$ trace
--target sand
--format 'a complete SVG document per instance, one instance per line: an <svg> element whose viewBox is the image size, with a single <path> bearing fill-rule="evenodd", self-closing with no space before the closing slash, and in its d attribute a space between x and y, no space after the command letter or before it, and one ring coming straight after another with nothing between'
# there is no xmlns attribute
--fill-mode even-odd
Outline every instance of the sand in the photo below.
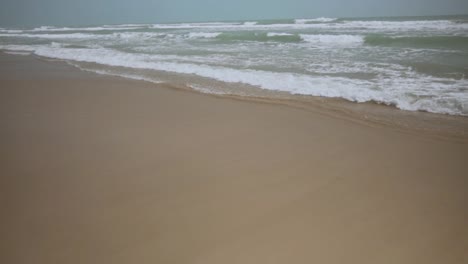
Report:
<svg viewBox="0 0 468 264"><path fill-rule="evenodd" d="M154 84L86 73L60 62L51 62L28 56L4 55L0 55L0 193L1 197L0 248L0 263L133 263L255 264L266 263L412 263L468 263L468 138L435 137L428 133L417 133L375 124L368 124L308 110L277 104L237 100L194 93Z"/></svg>

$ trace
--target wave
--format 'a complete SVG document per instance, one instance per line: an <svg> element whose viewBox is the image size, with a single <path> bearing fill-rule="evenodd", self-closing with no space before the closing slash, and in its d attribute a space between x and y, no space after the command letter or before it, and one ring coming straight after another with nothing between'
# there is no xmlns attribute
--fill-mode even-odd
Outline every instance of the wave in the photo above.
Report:
<svg viewBox="0 0 468 264"><path fill-rule="evenodd" d="M215 38L221 34L222 33L216 32L192 32L188 34L187 37L191 39L204 38Z"/></svg>
<svg viewBox="0 0 468 264"><path fill-rule="evenodd" d="M96 63L111 66L165 71L186 74L193 74L226 82L235 83L243 83L267 89L289 92L295 94L302 94L331 97L343 97L352 101L363 102L371 100L373 91L367 91L366 87L370 85L370 82L362 80L351 80L346 78L336 77L316 77L291 73L279 73L257 70L246 69L242 70L217 66L200 65L196 64L186 63L162 62L156 59L152 60L152 55L136 54L131 54L103 48L97 49L77 49L71 50L48 46L44 46L34 51L37 55L59 59Z"/></svg>
<svg viewBox="0 0 468 264"><path fill-rule="evenodd" d="M376 46L399 47L426 48L454 49L468 50L468 37L456 36L432 36L410 37L390 37L382 35L370 35L365 37L365 44Z"/></svg>
<svg viewBox="0 0 468 264"><path fill-rule="evenodd" d="M119 39L132 40L145 40L153 38L162 38L170 36L172 36L172 34L163 33L151 32L116 32L118 33L113 33L110 35L91 35L95 38L110 37L108 36Z"/></svg>
<svg viewBox="0 0 468 264"><path fill-rule="evenodd" d="M319 17L321 18L305 19L295 19L295 23L297 24L301 24L318 23L327 23L337 21L337 18L333 18Z"/></svg>
<svg viewBox="0 0 468 264"><path fill-rule="evenodd" d="M307 75L287 72L273 72L261 70L228 68L221 66L210 66L201 64L161 61L148 54L131 54L103 48L93 49L67 49L49 46L37 48L35 54L42 56L73 61L97 63L103 65L123 67L135 69L146 69L186 74L191 74L230 83L241 83L269 90L280 91L296 94L329 97L337 97L356 102L362 102L373 101L395 106L401 109L414 111L420 110L438 113L461 115L468 115L468 95L462 91L468 84L468 80L454 80L440 79L423 75L416 75L409 79L403 76L380 80L379 83L369 80L340 77ZM380 86L386 89L377 88Z"/></svg>
<svg viewBox="0 0 468 264"><path fill-rule="evenodd" d="M187 23L165 24L154 24L150 26L150 28L157 29L183 29L204 28L225 28L238 27L243 26L243 24L239 22L208 22L204 23Z"/></svg>
<svg viewBox="0 0 468 264"><path fill-rule="evenodd" d="M43 26L29 30L23 30L23 32L56 32L77 31L112 31L127 30L131 30L147 28L148 26L149 25L145 25L141 24L142 25L134 24L127 24L123 25L116 25L110 26L106 25L97 27L61 27Z"/></svg>
<svg viewBox="0 0 468 264"><path fill-rule="evenodd" d="M222 33L216 36L216 39L227 41L248 41L269 42L267 41L290 43L299 43L303 42L317 44L335 45L339 45L362 44L364 41L364 37L356 35L336 35L314 34L296 34L280 32L257 32L246 31L242 32L228 32Z"/></svg>
<svg viewBox="0 0 468 264"><path fill-rule="evenodd" d="M151 32L124 32L122 33L114 33L108 36L110 36L121 39L134 40L145 40L155 38L172 38L177 39L175 38L198 39L211 39L215 38L221 34L221 32L191 32L187 34L179 35L167 33Z"/></svg>
<svg viewBox="0 0 468 264"><path fill-rule="evenodd" d="M255 21L247 21L249 22L244 22L243 25L249 26L253 26L257 24L259 22Z"/></svg>
<svg viewBox="0 0 468 264"><path fill-rule="evenodd" d="M31 34L27 33L19 34L0 34L1 37L32 38L54 40L89 40L104 39L113 40L111 39L120 40L146 40L154 38L177 38L200 39L215 39L227 42L238 41L255 41L264 42L268 41L285 42L301 42L302 38L298 34L278 33L255 32L247 31L241 32L227 32L223 33L219 32L192 32L182 35L178 35L166 33L150 32L115 32L111 34L98 34L78 33L60 34L56 33L52 34Z"/></svg>
<svg viewBox="0 0 468 264"><path fill-rule="evenodd" d="M151 26L151 28L158 29L191 29L195 28L210 29L216 29L220 30L227 29L272 29L276 28L299 29L313 29L336 30L344 30L397 31L397 32L412 30L416 31L427 30L457 31L461 33L467 34L468 27L468 23L457 23L451 20L431 20L409 21L386 21L348 20L329 18L317 18L315 19L302 19L280 20L271 20L244 22L220 23L222 22L208 23L192 23L170 24L156 24Z"/></svg>
<svg viewBox="0 0 468 264"><path fill-rule="evenodd" d="M42 33L51 32L69 32L74 31L72 32L89 31L122 31L131 30L144 29L149 27L149 25L139 24L124 24L122 25L107 25L96 27L63 27L43 26L31 29L0 29L0 32L5 33L39 33L44 32Z"/></svg>
<svg viewBox="0 0 468 264"><path fill-rule="evenodd" d="M216 37L219 40L231 42L232 41L254 41L265 42L269 41L282 42L301 42L302 38L296 34L280 34L276 33L258 32L245 31L243 32L226 32L221 34Z"/></svg>
<svg viewBox="0 0 468 264"><path fill-rule="evenodd" d="M269 37L280 36L292 36L295 34L285 33L280 33L271 32L267 33L268 38Z"/></svg>
<svg viewBox="0 0 468 264"><path fill-rule="evenodd" d="M11 37L32 38L53 39L88 39L95 38L100 36L102 37L106 35L84 34L86 33L72 33L70 34L0 34L0 37Z"/></svg>
<svg viewBox="0 0 468 264"><path fill-rule="evenodd" d="M333 25L333 27L337 28L350 29L360 29L383 30L400 31L411 30L415 30L419 31L424 30L468 30L468 24L460 24L450 20L431 20L409 21L359 21L341 20L341 22Z"/></svg>
<svg viewBox="0 0 468 264"><path fill-rule="evenodd" d="M187 80L190 84L206 82L195 75L227 82L241 83L266 89L309 95L339 97L358 102L371 101L394 105L402 109L468 115L468 76L466 60L468 55L468 30L463 30L468 24L439 18L425 21L414 18L410 21L399 18L383 20L379 18L359 19L319 19L315 21L280 20L140 25L107 25L77 28L41 27L33 29L12 29L0 28L0 48L23 54L33 54L72 61L90 62L100 64L99 68L115 72L122 72L145 76L157 76L151 71L137 69L148 69L178 73L193 74ZM99 31L104 28L120 30ZM120 66L118 69L106 66ZM229 86L235 89L235 84Z"/></svg>
<svg viewBox="0 0 468 264"><path fill-rule="evenodd" d="M8 33L12 34L17 33L21 33L25 32L23 30L13 29L2 29L4 28L0 29L0 33Z"/></svg>
<svg viewBox="0 0 468 264"><path fill-rule="evenodd" d="M0 37L29 38L56 40L110 40L114 39L119 40L133 40L137 41L161 38L177 38L200 39L214 39L225 42L247 41L268 42L299 43L301 42L317 44L336 45L354 45L365 44L371 46L393 47L400 48L433 49L468 50L468 36L390 36L382 34L371 34L364 37L360 35L342 34L302 34L283 32L277 32L249 31L208 32L192 32L182 35L168 33L154 32L116 32L109 34L77 33L53 33L49 34L39 33L34 34L26 33L0 33Z"/></svg>
<svg viewBox="0 0 468 264"><path fill-rule="evenodd" d="M0 49L2 50L15 51L20 51L18 52L24 51L33 52L39 48L44 46L42 45L0 45Z"/></svg>
<svg viewBox="0 0 468 264"><path fill-rule="evenodd" d="M319 34L315 35L305 34L300 34L301 39L305 41L306 42L319 44L338 45L360 44L364 43L364 37L356 35L325 35Z"/></svg>
<svg viewBox="0 0 468 264"><path fill-rule="evenodd" d="M65 27L43 26L32 29L0 29L0 32L7 33L35 33L79 31L117 31L128 30L151 29L191 29L195 28L212 29L259 29L280 28L303 29L344 29L367 30L388 30L393 31L416 30L435 30L464 31L467 35L468 25L464 20L420 20L402 21L380 20L356 20L332 18L320 17L322 18L302 19L289 19L265 20L238 22L217 22L195 23L152 24L135 24L107 25L91 27Z"/></svg>
<svg viewBox="0 0 468 264"><path fill-rule="evenodd" d="M143 40L153 38L158 38L175 36L173 34L152 32L115 32L111 34L103 34L81 33L71 33L61 34L57 33L51 34L43 34L39 33L33 34L26 33L20 34L0 34L0 37L10 37L29 38L50 39L57 40L61 39L65 40L70 39L81 39L85 40L102 39L114 39L137 40Z"/></svg>
<svg viewBox="0 0 468 264"><path fill-rule="evenodd" d="M265 25L290 25L295 24L295 19L277 19L273 20L262 20L258 21L256 25L260 25L258 26Z"/></svg>

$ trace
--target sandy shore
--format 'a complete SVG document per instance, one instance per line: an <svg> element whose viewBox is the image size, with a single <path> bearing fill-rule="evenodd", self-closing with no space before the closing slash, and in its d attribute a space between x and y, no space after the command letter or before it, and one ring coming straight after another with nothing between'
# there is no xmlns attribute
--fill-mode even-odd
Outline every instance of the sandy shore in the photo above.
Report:
<svg viewBox="0 0 468 264"><path fill-rule="evenodd" d="M2 205L0 263L153 263L247 264L274 263L421 263L428 264L468 263L468 139L435 138L425 134L409 133L377 125L370 125L286 106L218 98L146 83L85 73L63 63L43 61L29 56L0 55L0 189Z"/></svg>

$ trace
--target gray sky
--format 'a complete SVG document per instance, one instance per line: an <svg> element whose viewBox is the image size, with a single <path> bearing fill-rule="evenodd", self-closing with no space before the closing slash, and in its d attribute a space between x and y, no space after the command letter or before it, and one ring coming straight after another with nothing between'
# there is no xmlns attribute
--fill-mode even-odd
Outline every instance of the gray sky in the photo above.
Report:
<svg viewBox="0 0 468 264"><path fill-rule="evenodd" d="M166 22L231 20L318 17L347 17L380 16L467 14L468 14L468 0L196 0L40 0L0 0L0 26L70 25L112 24L117 23L151 23Z"/></svg>

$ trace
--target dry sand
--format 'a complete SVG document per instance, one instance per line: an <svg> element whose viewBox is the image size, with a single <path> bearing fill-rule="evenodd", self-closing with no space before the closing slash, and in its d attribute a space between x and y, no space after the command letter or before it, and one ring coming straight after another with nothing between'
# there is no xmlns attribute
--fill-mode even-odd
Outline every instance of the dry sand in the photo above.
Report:
<svg viewBox="0 0 468 264"><path fill-rule="evenodd" d="M84 73L62 63L42 61L33 57L0 55L0 174L1 216L0 263L83 263L174 264L347 263L413 263L431 264L468 263L468 138L436 138L426 134L408 133L383 126L362 124L316 112L286 106L212 97L147 83Z"/></svg>

